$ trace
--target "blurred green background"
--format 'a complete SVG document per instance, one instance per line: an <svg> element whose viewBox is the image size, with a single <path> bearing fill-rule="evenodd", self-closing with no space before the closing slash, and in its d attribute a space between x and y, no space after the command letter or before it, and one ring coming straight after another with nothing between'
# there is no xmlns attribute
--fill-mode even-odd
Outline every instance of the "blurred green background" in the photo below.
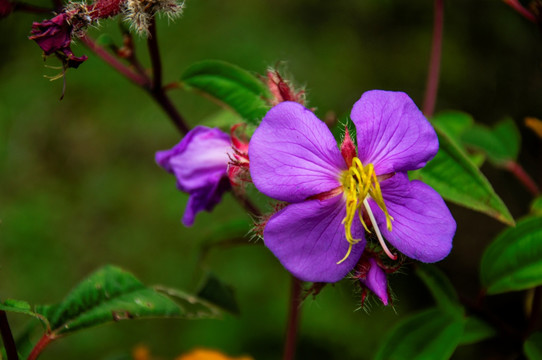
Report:
<svg viewBox="0 0 542 360"><path fill-rule="evenodd" d="M195 291L203 274L209 270L234 287L241 310L240 317L227 315L221 320L145 320L107 325L54 342L43 354L42 359L106 359L129 352L138 344L146 344L153 353L167 359L198 346L217 348L231 355L249 354L259 360L280 358L288 306L289 276L265 246L252 245L213 250L200 262L201 244L246 235L250 220L228 194L212 214L200 213L193 228L185 228L179 223L188 197L175 189L175 180L154 163L154 151L170 148L181 139L161 109L142 90L138 89L82 46L73 47L75 55L87 54L90 58L79 69L68 71L66 97L60 102L62 80L50 82L42 76L56 75L60 70L47 67L60 65L53 57L43 62L40 48L27 38L33 21L40 21L47 16L15 13L0 22L0 297L26 300L33 304L58 302L78 281L103 264L114 263L132 272L146 284L160 284ZM175 21L160 19L158 29L166 82L177 80L184 69L195 61L212 58L228 61L259 73L283 60L296 83L306 87L309 103L320 117L333 110L343 120L363 92L372 89L405 90L420 107L423 99L432 32L433 8L432 1L353 0L187 1L183 17ZM540 30L497 0L446 0L442 68L437 110L454 109L471 113L476 120L489 125L507 115L515 119L524 136L520 161L537 181L542 179L540 148L534 135L522 125L524 116L542 116L542 58ZM359 293L349 280L325 288L315 300L307 299L303 306L298 352L298 359L371 359L384 334L403 317L433 302L418 279L407 271L390 278L395 297L394 306L385 308L375 302L368 313L359 309ZM482 250L505 226L483 215L451 205L459 226L451 255L439 265L464 296L475 297L478 287L478 264ZM482 168L515 217L526 214L531 196L510 175L486 164ZM194 94L176 90L170 93L185 118L193 125L217 111L219 107ZM120 44L121 37L117 20L107 20L89 32L93 37L108 33ZM497 306L521 309L524 294L502 295ZM478 347L460 347L455 358L479 358ZM147 64L145 41L139 37L136 45L143 63ZM21 331L27 318L11 314L14 329Z"/></svg>

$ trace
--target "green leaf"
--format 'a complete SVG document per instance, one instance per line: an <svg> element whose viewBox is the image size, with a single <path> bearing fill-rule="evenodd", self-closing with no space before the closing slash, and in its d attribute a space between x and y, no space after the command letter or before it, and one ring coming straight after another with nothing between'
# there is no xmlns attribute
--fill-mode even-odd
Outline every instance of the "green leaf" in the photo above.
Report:
<svg viewBox="0 0 542 360"><path fill-rule="evenodd" d="M529 360L542 360L542 332L535 332L529 336L529 338L525 341L523 349L525 354Z"/></svg>
<svg viewBox="0 0 542 360"><path fill-rule="evenodd" d="M232 126L242 122L242 118L236 113L226 109L223 109L207 117L201 121L201 124L210 127L218 127L229 131Z"/></svg>
<svg viewBox="0 0 542 360"><path fill-rule="evenodd" d="M197 293L200 298L217 305L221 308L233 314L238 315L240 314L240 310L235 298L234 291L232 287L223 283L213 274L209 273L206 280Z"/></svg>
<svg viewBox="0 0 542 360"><path fill-rule="evenodd" d="M11 312L21 313L27 315L34 317L44 322L47 327L48 325L47 319L40 314L32 310L31 306L28 302L24 301L16 300L12 299L8 299L3 302L0 302L0 310Z"/></svg>
<svg viewBox="0 0 542 360"><path fill-rule="evenodd" d="M167 297L144 285L131 274L119 268L112 266L107 266L95 272L77 286L60 304L51 306L37 306L36 311L47 317L51 325L53 331L56 335L68 333L84 328L94 326L108 322L129 319L152 317L171 317L183 315L182 309L174 302Z"/></svg>
<svg viewBox="0 0 542 360"><path fill-rule="evenodd" d="M377 360L420 360L433 359L431 360L449 359L460 342L464 327L464 319L460 317L452 315L437 308L428 310L407 318L400 322L388 335L380 346L379 350L376 356Z"/></svg>
<svg viewBox="0 0 542 360"><path fill-rule="evenodd" d="M191 65L183 74L181 78L182 83L189 89L195 89L215 99L231 108L247 121L253 124L258 124L270 107L264 99L270 97L270 93L264 83L247 71L237 66L222 61L210 60L206 60Z"/></svg>
<svg viewBox="0 0 542 360"><path fill-rule="evenodd" d="M431 292L436 302L438 307L445 311L455 314L463 314L463 310L456 292L449 280L442 271L438 269L435 265L425 264L419 264L416 268L416 272Z"/></svg>
<svg viewBox="0 0 542 360"><path fill-rule="evenodd" d="M466 113L458 111L446 111L437 114L431 121L434 126L447 135L458 145L462 145L462 137L474 124L472 116ZM484 152L478 152L474 153L467 153L467 155L472 162L479 168L485 160L486 156ZM461 150L465 150L463 145Z"/></svg>
<svg viewBox="0 0 542 360"><path fill-rule="evenodd" d="M431 120L432 124L439 129L444 132L457 143L459 144L464 133L474 125L474 121L471 115L463 112L457 111L446 111L436 114Z"/></svg>
<svg viewBox="0 0 542 360"><path fill-rule="evenodd" d="M436 156L422 169L410 173L411 177L420 179L432 187L446 199L457 204L485 213L509 225L514 225L514 220L504 203L495 192L487 179L452 139L436 127L439 139L440 147Z"/></svg>
<svg viewBox="0 0 542 360"><path fill-rule="evenodd" d="M531 205L531 209L530 210L532 214L537 215L542 215L542 196L540 196L534 200Z"/></svg>
<svg viewBox="0 0 542 360"><path fill-rule="evenodd" d="M480 125L476 125L463 134L462 140L466 145L485 152L491 162L497 166L504 166L507 162L516 160L520 149L520 133L515 123L510 117L499 122L491 129Z"/></svg>
<svg viewBox="0 0 542 360"><path fill-rule="evenodd" d="M484 252L481 263L481 281L489 294L493 294L512 291L522 290L542 285L542 217L528 217L518 222L517 227L509 228L502 232Z"/></svg>
<svg viewBox="0 0 542 360"><path fill-rule="evenodd" d="M183 310L183 318L192 319L199 319L218 318L222 316L222 312L219 307L196 296L187 293L181 290L156 285L155 290L166 295L171 299L176 302L179 307Z"/></svg>
<svg viewBox="0 0 542 360"><path fill-rule="evenodd" d="M460 341L460 344L463 345L473 344L484 340L492 337L496 335L495 329L489 325L484 321L476 317L467 317L463 334Z"/></svg>

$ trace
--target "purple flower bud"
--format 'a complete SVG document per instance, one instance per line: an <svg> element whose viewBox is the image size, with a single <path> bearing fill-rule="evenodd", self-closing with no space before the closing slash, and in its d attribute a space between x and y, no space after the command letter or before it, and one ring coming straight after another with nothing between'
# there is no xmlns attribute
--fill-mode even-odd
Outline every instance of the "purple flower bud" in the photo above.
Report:
<svg viewBox="0 0 542 360"><path fill-rule="evenodd" d="M364 277L360 277L360 282L366 287L379 297L383 304L387 306L389 301L387 287L387 280L385 271L380 267L375 259L372 257L368 259L368 269Z"/></svg>
<svg viewBox="0 0 542 360"><path fill-rule="evenodd" d="M202 126L197 126L192 130L176 145L171 149L157 152L155 158L157 163L168 172L176 176L178 189L190 195L182 221L185 226L192 226L196 214L204 210L211 211L221 200L223 193L231 188L227 173L229 158L228 152L232 150L229 136L216 128L212 129Z"/></svg>

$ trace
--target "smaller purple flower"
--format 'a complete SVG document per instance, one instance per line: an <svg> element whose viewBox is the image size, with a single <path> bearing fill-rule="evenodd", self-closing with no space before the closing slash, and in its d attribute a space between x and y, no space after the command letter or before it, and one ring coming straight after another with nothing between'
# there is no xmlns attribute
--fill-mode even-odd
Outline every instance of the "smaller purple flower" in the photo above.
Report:
<svg viewBox="0 0 542 360"><path fill-rule="evenodd" d="M204 210L211 211L221 200L223 193L231 188L227 173L229 158L228 154L231 150L230 137L216 128L212 129L202 126L197 126L192 130L176 145L172 149L157 152L155 158L157 163L168 172L175 175L178 189L190 195L182 221L185 226L191 226L194 221L196 214Z"/></svg>
<svg viewBox="0 0 542 360"><path fill-rule="evenodd" d="M30 40L34 40L40 47L46 55L56 54L68 67L76 68L87 59L87 56L76 57L70 49L73 27L70 23L71 16L67 13L62 13L49 20L45 20L40 23L36 22L33 23L31 33Z"/></svg>

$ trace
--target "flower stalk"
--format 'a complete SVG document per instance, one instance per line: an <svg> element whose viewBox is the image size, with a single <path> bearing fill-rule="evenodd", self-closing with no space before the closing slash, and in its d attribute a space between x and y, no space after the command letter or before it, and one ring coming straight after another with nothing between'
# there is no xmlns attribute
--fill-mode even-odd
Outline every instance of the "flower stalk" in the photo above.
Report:
<svg viewBox="0 0 542 360"><path fill-rule="evenodd" d="M536 196L540 195L540 191L538 187L532 178L531 178L520 164L514 161L509 161L505 163L504 168L512 173L518 180L532 195L536 197Z"/></svg>
<svg viewBox="0 0 542 360"><path fill-rule="evenodd" d="M297 338L300 314L301 299L302 281L293 276L292 278L290 297L290 304L287 327L286 337L283 355L283 360L293 360L295 357Z"/></svg>
<svg viewBox="0 0 542 360"><path fill-rule="evenodd" d="M434 17L434 26L431 51L428 74L426 85L426 91L423 106L423 113L427 118L431 118L434 112L436 102L440 72L440 68L442 47L443 21L443 0L435 0Z"/></svg>

